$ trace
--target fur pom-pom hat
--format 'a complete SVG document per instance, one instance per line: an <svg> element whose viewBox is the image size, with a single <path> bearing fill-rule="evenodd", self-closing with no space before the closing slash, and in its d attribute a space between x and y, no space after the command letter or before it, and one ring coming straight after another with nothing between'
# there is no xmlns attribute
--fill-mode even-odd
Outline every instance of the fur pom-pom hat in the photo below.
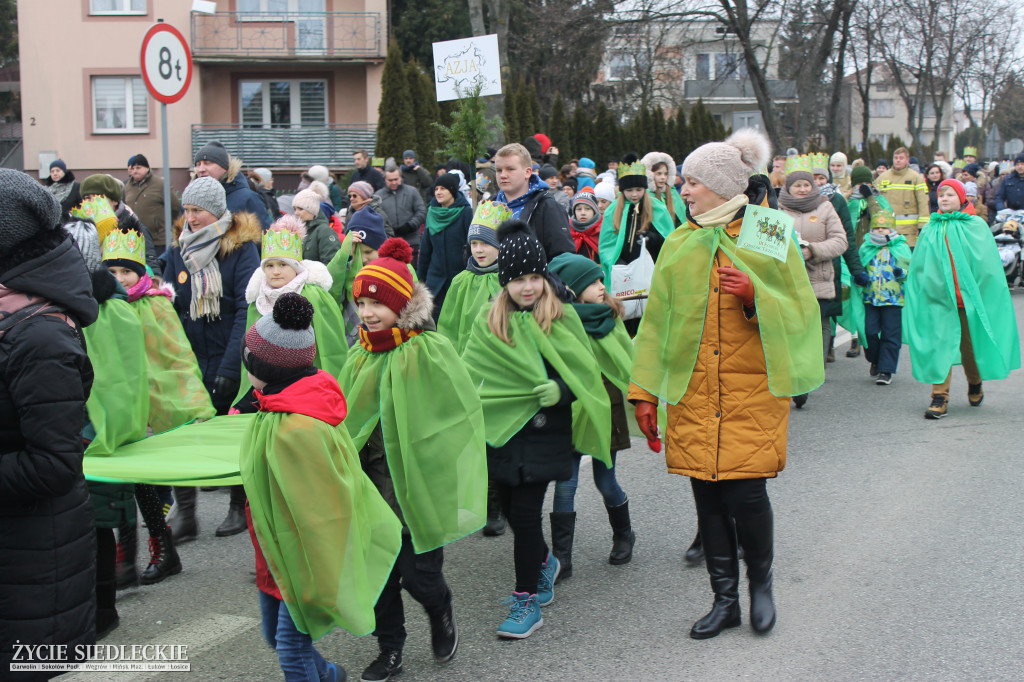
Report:
<svg viewBox="0 0 1024 682"><path fill-rule="evenodd" d="M542 245L530 231L526 223L517 219L505 221L498 229L499 248L498 267L499 285L504 286L512 280L533 273L546 276L548 271L548 262Z"/></svg>
<svg viewBox="0 0 1024 682"><path fill-rule="evenodd" d="M311 366L314 360L316 351L315 335L311 325L315 308L305 297L295 293L285 293L275 303L271 315L265 315L249 328L244 337L242 352L243 363L248 371L258 379L270 383L282 381Z"/></svg>
<svg viewBox="0 0 1024 682"><path fill-rule="evenodd" d="M319 214L321 210L320 203L328 200L329 195L329 191L326 185L319 181L314 181L309 187L297 193L292 202L293 208L301 208L309 212L315 217Z"/></svg>
<svg viewBox="0 0 1024 682"><path fill-rule="evenodd" d="M397 314L401 314L402 310L413 296L413 277L408 265L412 262L412 247L402 238L390 238L383 243L378 250L378 258L363 267L357 274L353 283L353 298L367 297L382 303Z"/></svg>
<svg viewBox="0 0 1024 682"><path fill-rule="evenodd" d="M694 179L703 184L720 197L730 199L742 193L746 188L751 176L764 170L770 157L771 149L767 136L756 130L747 128L738 130L722 142L714 142L703 145L692 152L683 163L683 176Z"/></svg>

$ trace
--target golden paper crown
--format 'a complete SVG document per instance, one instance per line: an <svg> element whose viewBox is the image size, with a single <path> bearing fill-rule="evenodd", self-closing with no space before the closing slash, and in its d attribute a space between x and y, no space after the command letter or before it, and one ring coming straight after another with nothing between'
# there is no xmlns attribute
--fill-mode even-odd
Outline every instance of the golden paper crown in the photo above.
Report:
<svg viewBox="0 0 1024 682"><path fill-rule="evenodd" d="M504 222L513 218L513 212L504 204L491 201L485 201L478 204L472 220L471 224L485 226L495 230Z"/></svg>
<svg viewBox="0 0 1024 682"><path fill-rule="evenodd" d="M812 155L805 154L795 156L787 157L785 168L785 172L787 175L793 172L800 171L808 172L813 174ZM828 164L826 159L826 169Z"/></svg>
<svg viewBox="0 0 1024 682"><path fill-rule="evenodd" d="M823 153L814 153L809 155L812 169L822 169L825 171L824 175L828 175L830 160L830 155Z"/></svg>
<svg viewBox="0 0 1024 682"><path fill-rule="evenodd" d="M299 261L303 260L302 245L302 237L295 232L286 228L272 226L263 234L261 259L265 261L271 259L288 259Z"/></svg>
<svg viewBox="0 0 1024 682"><path fill-rule="evenodd" d="M102 261L119 260L126 260L136 262L145 266L145 242L143 236L135 230L124 231L115 229L110 231L102 242Z"/></svg>
<svg viewBox="0 0 1024 682"><path fill-rule="evenodd" d="M881 210L872 215L871 214L870 229L883 228L895 229L895 220L894 215L891 211L885 210Z"/></svg>
<svg viewBox="0 0 1024 682"><path fill-rule="evenodd" d="M977 157L978 153L976 147L972 146L964 146L963 156L972 156Z"/></svg>
<svg viewBox="0 0 1024 682"><path fill-rule="evenodd" d="M101 245L112 229L117 227L118 220L111 203L109 199L102 195L95 195L70 211L71 216L79 219L92 221L96 226Z"/></svg>
<svg viewBox="0 0 1024 682"><path fill-rule="evenodd" d="M646 179L647 171L646 165L641 160L628 165L623 164L618 167L618 177L621 178L628 176L644 176Z"/></svg>
<svg viewBox="0 0 1024 682"><path fill-rule="evenodd" d="M963 159L955 159L952 164L953 169L960 169L964 168L966 164Z"/></svg>

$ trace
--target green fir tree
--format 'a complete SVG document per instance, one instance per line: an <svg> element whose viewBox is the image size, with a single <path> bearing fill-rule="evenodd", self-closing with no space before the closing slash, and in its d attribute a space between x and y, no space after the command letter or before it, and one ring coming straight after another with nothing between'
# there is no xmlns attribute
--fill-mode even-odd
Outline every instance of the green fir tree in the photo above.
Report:
<svg viewBox="0 0 1024 682"><path fill-rule="evenodd" d="M393 156L400 161L402 152L406 149L413 148L416 143L416 123L413 108L413 100L409 90L405 64L397 41L392 41L389 46L382 76L381 93L381 100L378 110L377 140L374 155L384 157Z"/></svg>
<svg viewBox="0 0 1024 682"><path fill-rule="evenodd" d="M468 164L472 167L476 159L486 151L488 139L492 137L492 130L496 128L500 130L502 123L500 117L487 118L485 99L480 95L481 87L478 83L471 92L459 92L458 108L452 113L450 126L435 122L433 125L443 134L444 146L441 151L445 158L456 158Z"/></svg>
<svg viewBox="0 0 1024 682"><path fill-rule="evenodd" d="M570 131L569 122L565 114L564 103L560 93L557 93L552 105L549 119L548 132L553 144L559 149L560 155L560 159L572 159L573 149L570 142Z"/></svg>

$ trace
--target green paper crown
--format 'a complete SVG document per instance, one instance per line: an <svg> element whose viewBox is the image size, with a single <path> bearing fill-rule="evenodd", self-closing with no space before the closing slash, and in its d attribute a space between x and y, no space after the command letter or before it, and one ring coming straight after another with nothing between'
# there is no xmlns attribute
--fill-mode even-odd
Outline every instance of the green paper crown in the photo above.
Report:
<svg viewBox="0 0 1024 682"><path fill-rule="evenodd" d="M102 244L102 260L128 260L145 265L145 242L143 236L138 232L134 230L123 231L114 229L108 233Z"/></svg>
<svg viewBox="0 0 1024 682"><path fill-rule="evenodd" d="M787 158L785 166L785 172L787 175L793 172L800 171L808 172L813 174L813 159L812 155L804 154L805 155L792 156ZM828 165L827 159L825 165L826 169Z"/></svg>
<svg viewBox="0 0 1024 682"><path fill-rule="evenodd" d="M70 211L71 216L78 219L91 221L96 225L99 238L102 243L108 235L118 224L118 219L108 198L102 195L95 195Z"/></svg>
<svg viewBox="0 0 1024 682"><path fill-rule="evenodd" d="M823 153L814 153L809 155L811 160L811 167L815 169L822 169L826 170L826 176L830 163L830 155Z"/></svg>
<svg viewBox="0 0 1024 682"><path fill-rule="evenodd" d="M495 230L504 222L513 218L513 214L507 205L490 201L484 201L477 205L471 224L485 226Z"/></svg>
<svg viewBox="0 0 1024 682"><path fill-rule="evenodd" d="M632 175L646 177L647 171L646 165L641 160L628 165L620 165L618 169L618 177L621 178Z"/></svg>
<svg viewBox="0 0 1024 682"><path fill-rule="evenodd" d="M271 227L264 233L262 241L262 252L261 257L263 261L270 259L291 259L299 262L303 259L302 248L302 240L296 233L289 230Z"/></svg>
<svg viewBox="0 0 1024 682"><path fill-rule="evenodd" d="M881 210L870 216L870 229L883 228L888 228L893 229L895 226L895 221L893 212L886 210Z"/></svg>
<svg viewBox="0 0 1024 682"><path fill-rule="evenodd" d="M978 153L976 147L969 146L964 147L963 156L972 156L977 157Z"/></svg>
<svg viewBox="0 0 1024 682"><path fill-rule="evenodd" d="M955 159L952 164L953 169L960 169L964 168L966 164L965 163L963 159Z"/></svg>

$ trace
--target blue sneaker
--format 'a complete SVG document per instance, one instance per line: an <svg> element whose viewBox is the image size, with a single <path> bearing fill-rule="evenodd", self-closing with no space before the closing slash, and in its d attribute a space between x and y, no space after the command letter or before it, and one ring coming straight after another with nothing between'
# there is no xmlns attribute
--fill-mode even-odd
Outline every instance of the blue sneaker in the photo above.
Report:
<svg viewBox="0 0 1024 682"><path fill-rule="evenodd" d="M524 592L513 592L513 596L502 602L510 605L510 614L499 627L497 633L499 637L520 639L528 637L544 624L540 609L537 603L537 596Z"/></svg>
<svg viewBox="0 0 1024 682"><path fill-rule="evenodd" d="M537 602L539 606L546 606L553 602L554 596L553 588L561 569L561 565L557 558L549 552L546 562L542 564L541 571L538 583Z"/></svg>

